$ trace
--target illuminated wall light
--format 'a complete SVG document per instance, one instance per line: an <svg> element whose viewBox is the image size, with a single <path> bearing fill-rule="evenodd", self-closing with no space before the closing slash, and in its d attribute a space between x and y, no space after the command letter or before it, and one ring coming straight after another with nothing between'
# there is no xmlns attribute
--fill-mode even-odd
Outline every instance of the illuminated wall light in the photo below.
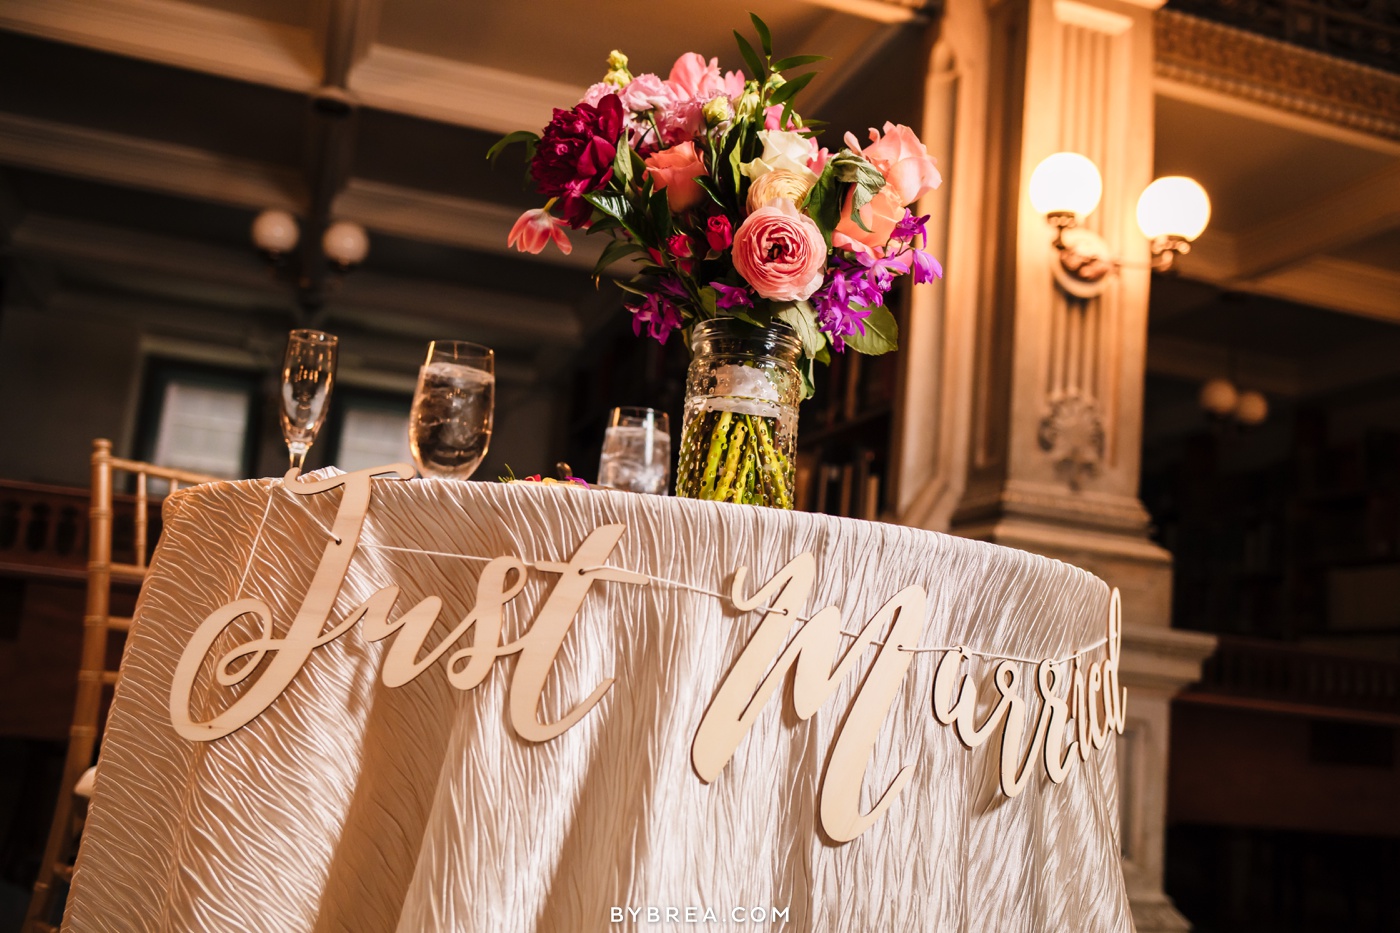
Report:
<svg viewBox="0 0 1400 933"><path fill-rule="evenodd" d="M1045 158L1036 166L1029 181L1029 195L1033 208L1057 229L1053 244L1060 260L1055 269L1056 280L1066 292L1080 298L1092 298L1104 289L1109 275L1124 264L1111 256L1106 243L1095 233L1079 226L1079 222L1097 207L1102 194L1102 179L1094 162L1079 153L1059 152ZM1151 243L1152 269L1162 272L1172 267L1175 257L1189 252L1191 242L1199 236L1210 220L1210 204L1208 195L1198 182L1183 176L1168 176L1156 180L1143 191L1137 206L1138 224Z"/></svg>

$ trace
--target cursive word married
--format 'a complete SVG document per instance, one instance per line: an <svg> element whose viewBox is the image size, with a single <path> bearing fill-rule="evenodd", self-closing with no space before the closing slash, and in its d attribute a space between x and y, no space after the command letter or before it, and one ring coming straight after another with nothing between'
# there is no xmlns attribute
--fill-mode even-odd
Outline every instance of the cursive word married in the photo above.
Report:
<svg viewBox="0 0 1400 933"><path fill-rule="evenodd" d="M540 698L557 654L594 581L649 586L648 576L604 565L627 527L611 523L592 530L567 562L533 562L528 567L558 576L525 633L502 644L503 610L524 588L527 563L510 554L492 558L480 573L473 608L436 644L426 644L443 608L440 597L429 596L390 621L400 588L384 586L330 628L326 628L361 533L371 497L371 476L411 479L410 467L396 464L303 483L290 471L283 485L293 495L308 496L344 487L328 541L295 617L282 637L275 635L271 610L262 599L237 599L212 612L197 628L176 665L168 704L173 726L180 735L195 742L219 739L249 723L268 708L300 672L313 652L360 624L362 637L374 643L395 636L385 652L380 678L387 687L404 686L445 657L448 682L461 691L479 687L499 658L518 655L507 693L509 722L520 738L542 743L568 730L601 700L614 681L607 677L562 717L546 723L539 718ZM792 704L798 717L809 720L838 688L882 632L887 632L834 743L820 789L820 825L832 841L849 842L880 818L912 777L912 766L904 765L870 811L861 813L858 799L877 733L899 693L926 622L926 592L916 585L904 588L880 608L843 652L840 610L826 606L791 634L809 597L816 569L812 553L799 555L750 595L744 595L748 567L736 568L730 599L740 612L764 608L764 618L720 686L696 730L691 760L702 781L716 780L765 705L793 669ZM1056 784L1064 780L1076 751L1082 760L1124 724L1124 701L1117 677L1121 621L1120 604L1115 590L1109 616L1107 657L1085 669L1076 656L1073 673L1061 678L1053 660L1039 662L1035 681L1040 707L1024 757L1020 751L1031 714L1020 694L1018 669L1010 660L997 663L990 680L998 698L979 721L978 691L960 669L967 656L957 648L942 653L933 679L932 714L970 748L985 744L999 725L1002 737L996 752L1001 789L1009 796L1019 795L1038 761ZM216 643L234 622L246 617L256 620L261 633L223 653L214 664L214 678L221 687L236 687L260 668L261 672L230 705L204 722L189 716L195 681Z"/></svg>

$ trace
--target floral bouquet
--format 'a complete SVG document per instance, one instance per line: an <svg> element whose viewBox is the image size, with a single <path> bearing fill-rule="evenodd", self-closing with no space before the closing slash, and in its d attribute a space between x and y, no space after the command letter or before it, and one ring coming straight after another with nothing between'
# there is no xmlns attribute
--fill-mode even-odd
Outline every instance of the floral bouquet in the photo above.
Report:
<svg viewBox="0 0 1400 933"><path fill-rule="evenodd" d="M784 74L822 60L822 56L795 56L773 61L769 29L754 15L761 53L736 30L735 36L750 73L721 72L717 60L688 52L676 61L667 77L630 73L626 56L612 52L607 73L572 109L557 109L544 133L513 132L491 149L492 159L510 143L525 143L530 177L549 202L522 215L510 232L508 245L537 254L551 242L567 254L571 249L564 226L610 236L594 273L629 258L635 273L623 282L634 331L664 343L677 328L699 346L698 325L719 321L729 332L746 327L756 333L782 331L795 348L798 395L811 397L814 365L848 349L877 356L896 348L898 327L884 300L896 278L910 273L918 284L942 276L938 262L925 251L927 219L908 208L941 182L935 163L911 128L887 123L864 148L850 132L836 154L818 145L815 125L794 111L794 100L816 73ZM767 406L783 406L776 379L724 377L719 382L748 386L749 402L688 403L677 486L680 494L791 507L796 399L789 425Z"/></svg>

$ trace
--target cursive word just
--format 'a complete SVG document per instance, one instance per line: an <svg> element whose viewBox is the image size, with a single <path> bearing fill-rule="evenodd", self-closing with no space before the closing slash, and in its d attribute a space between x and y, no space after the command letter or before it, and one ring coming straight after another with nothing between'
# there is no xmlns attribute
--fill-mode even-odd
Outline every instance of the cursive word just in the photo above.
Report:
<svg viewBox="0 0 1400 933"><path fill-rule="evenodd" d="M503 608L524 588L526 567L518 556L497 556L486 565L477 583L475 604L468 614L434 646L425 644L443 606L440 597L428 596L391 622L388 618L400 590L396 585L382 588L330 629L325 628L362 530L370 498L371 477L385 472L402 480L413 477L412 468L402 464L347 473L314 482L296 482L294 470L285 478L284 487L297 496L312 495L342 486L345 490L331 529L332 534L299 609L284 637L274 636L272 612L264 601L248 598L231 601L208 616L195 631L178 662L171 687L169 711L177 733L197 742L221 738L249 723L267 709L299 673L314 650L338 638L358 622L364 638L372 643L396 635L384 658L380 679L389 688L409 683L442 658L460 640L471 632L474 641L448 655L447 676L454 687L467 691L481 684L498 658L519 655L508 689L510 725L522 738L539 743L555 737L576 724L605 694L614 680L608 677L560 719L548 723L538 720L539 700L556 655L590 586L599 580L648 585L649 577L603 565L626 528L621 524L600 526L587 537L567 563L533 562L534 569L559 575L528 629L518 640L501 644ZM196 677L217 639L233 622L247 616L259 622L262 634L225 652L215 664L215 679L223 687L240 685L267 658L271 658L258 678L226 709L204 722L191 719L190 702Z"/></svg>

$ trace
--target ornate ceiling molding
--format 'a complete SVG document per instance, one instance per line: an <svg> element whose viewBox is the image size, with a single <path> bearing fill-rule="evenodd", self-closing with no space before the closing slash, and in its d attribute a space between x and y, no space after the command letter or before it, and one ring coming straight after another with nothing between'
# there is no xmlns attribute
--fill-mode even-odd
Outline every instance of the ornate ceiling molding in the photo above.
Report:
<svg viewBox="0 0 1400 933"><path fill-rule="evenodd" d="M1276 108L1389 139L1400 139L1400 75L1394 75L1164 8L1154 15L1157 77L1225 93Z"/></svg>

